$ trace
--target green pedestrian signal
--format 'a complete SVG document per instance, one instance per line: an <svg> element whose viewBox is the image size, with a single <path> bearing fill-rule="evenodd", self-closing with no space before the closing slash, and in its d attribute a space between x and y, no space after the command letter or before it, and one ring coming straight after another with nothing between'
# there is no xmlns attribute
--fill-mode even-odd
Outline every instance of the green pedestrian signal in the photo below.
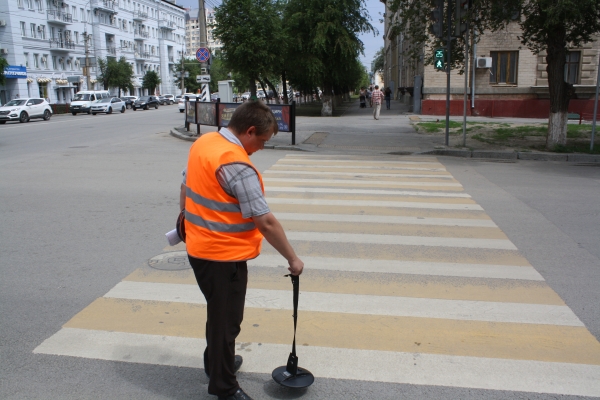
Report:
<svg viewBox="0 0 600 400"><path fill-rule="evenodd" d="M435 69L440 70L444 70L445 68L446 53L445 49L436 49L434 53L434 65Z"/></svg>

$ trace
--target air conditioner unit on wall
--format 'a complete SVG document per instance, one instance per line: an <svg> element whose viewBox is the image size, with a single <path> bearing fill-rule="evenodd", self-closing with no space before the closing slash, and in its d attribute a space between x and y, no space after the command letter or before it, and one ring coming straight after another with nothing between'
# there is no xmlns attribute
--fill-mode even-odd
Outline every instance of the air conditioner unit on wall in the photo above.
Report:
<svg viewBox="0 0 600 400"><path fill-rule="evenodd" d="M0 27L2 27L6 26L6 21L4 20L0 20Z"/></svg>
<svg viewBox="0 0 600 400"><path fill-rule="evenodd" d="M2 48L0 48L0 54L4 55L8 54L8 49Z"/></svg>
<svg viewBox="0 0 600 400"><path fill-rule="evenodd" d="M477 68L491 68L492 66L492 58L490 57L479 57L477 58L477 62L476 64Z"/></svg>

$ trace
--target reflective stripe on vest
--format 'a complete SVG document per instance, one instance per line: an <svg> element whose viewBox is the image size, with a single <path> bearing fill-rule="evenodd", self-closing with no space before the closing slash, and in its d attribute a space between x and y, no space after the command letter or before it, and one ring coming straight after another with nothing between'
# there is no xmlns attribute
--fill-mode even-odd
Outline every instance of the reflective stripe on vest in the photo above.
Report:
<svg viewBox="0 0 600 400"><path fill-rule="evenodd" d="M217 261L241 261L255 258L260 252L262 237L251 218L243 218L239 202L224 191L218 181L216 174L221 165L236 163L246 164L255 170L264 194L264 188L261 175L253 166L245 150L240 146L230 142L217 132L213 132L201 136L191 147L186 178L186 200L185 213L186 245L188 253L193 257Z"/></svg>

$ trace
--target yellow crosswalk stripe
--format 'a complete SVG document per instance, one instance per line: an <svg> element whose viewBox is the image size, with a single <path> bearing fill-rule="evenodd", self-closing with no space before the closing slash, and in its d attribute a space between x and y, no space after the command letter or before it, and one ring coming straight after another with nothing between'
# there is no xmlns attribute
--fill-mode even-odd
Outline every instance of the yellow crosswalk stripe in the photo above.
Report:
<svg viewBox="0 0 600 400"><path fill-rule="evenodd" d="M428 157L350 156L310 154L288 154L264 173L267 198L271 211L280 219L297 253L307 262L301 282L298 342L307 367L320 377L590 396L600 396L600 343L538 274L510 240L437 159ZM146 267L137 269L107 293L69 320L59 332L40 345L34 352L41 353L193 367L201 367L206 309L191 269L168 271ZM265 240L260 258L249 261L249 279L245 315L237 350L250 352L241 371L269 373L275 366L272 359L284 359L292 341L291 290L284 259ZM335 366L348 358L364 370L358 376L351 369ZM382 370L381 365L394 364L394 373ZM160 356L147 351L149 347L157 350ZM195 347L188 354L181 347ZM172 256L185 258L182 251Z"/></svg>

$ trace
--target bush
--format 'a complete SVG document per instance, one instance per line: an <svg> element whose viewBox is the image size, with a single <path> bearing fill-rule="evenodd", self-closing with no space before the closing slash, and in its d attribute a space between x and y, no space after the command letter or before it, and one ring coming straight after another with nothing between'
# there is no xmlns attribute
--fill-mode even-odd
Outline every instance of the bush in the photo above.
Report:
<svg viewBox="0 0 600 400"><path fill-rule="evenodd" d="M70 103L65 103L67 104L50 104L51 108L52 108L53 114L62 114L69 113L69 109Z"/></svg>

